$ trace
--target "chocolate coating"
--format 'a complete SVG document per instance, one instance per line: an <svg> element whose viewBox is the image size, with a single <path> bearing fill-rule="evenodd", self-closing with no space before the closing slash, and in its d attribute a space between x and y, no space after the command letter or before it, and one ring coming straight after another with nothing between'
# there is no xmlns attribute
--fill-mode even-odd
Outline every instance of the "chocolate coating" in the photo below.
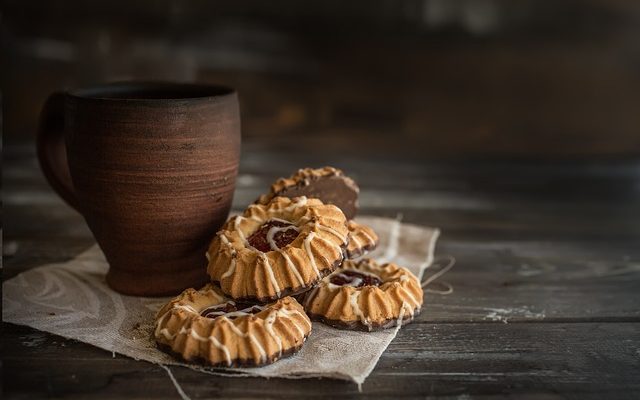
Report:
<svg viewBox="0 0 640 400"><path fill-rule="evenodd" d="M384 330L398 325L398 319L388 319L381 323L374 323L369 326L359 321L344 321L329 319L321 315L307 312L308 315L311 320L321 322L337 329L345 330L366 331L368 332ZM402 326L406 325L413 321L420 313L422 309L416 308L413 315L408 314L404 316L401 323Z"/></svg>
<svg viewBox="0 0 640 400"><path fill-rule="evenodd" d="M270 229L274 227L279 228L291 227L291 229L284 229L277 232L273 235L273 240L278 248L282 248L295 240L298 235L298 231L294 225L279 221L271 220L264 224L248 238L248 243L259 251L266 252L273 250L270 245L267 236Z"/></svg>
<svg viewBox="0 0 640 400"><path fill-rule="evenodd" d="M302 196L319 199L326 204L332 204L340 208L348 219L352 219L356 216L358 208L358 196L359 190L356 184L350 178L340 175L328 175L330 176L311 177L301 181L294 185L286 187L275 194L278 196L283 196L292 198Z"/></svg>
<svg viewBox="0 0 640 400"><path fill-rule="evenodd" d="M246 313L255 314L263 310L261 307L255 305L243 304L237 304L233 302L228 302L208 307L199 313L200 315L207 318L216 318L227 314L232 312L241 311ZM236 316L231 316L227 318L233 319Z"/></svg>
<svg viewBox="0 0 640 400"><path fill-rule="evenodd" d="M275 354L268 356L264 362L259 362L253 359L237 359L233 360L231 365L227 365L226 363L212 363L201 357L194 357L190 359L186 359L179 353L172 350L170 346L158 343L157 342L157 347L162 351L180 360L184 360L191 363L214 368L252 368L259 367L271 364L279 360L290 357L297 353L302 347L304 343L300 345L283 350L281 355ZM309 337L306 334L304 341Z"/></svg>
<svg viewBox="0 0 640 400"><path fill-rule="evenodd" d="M347 285L355 287L372 286L378 286L383 282L377 277L372 275L361 273L355 270L341 270L331 276L330 281L332 284L340 286Z"/></svg>

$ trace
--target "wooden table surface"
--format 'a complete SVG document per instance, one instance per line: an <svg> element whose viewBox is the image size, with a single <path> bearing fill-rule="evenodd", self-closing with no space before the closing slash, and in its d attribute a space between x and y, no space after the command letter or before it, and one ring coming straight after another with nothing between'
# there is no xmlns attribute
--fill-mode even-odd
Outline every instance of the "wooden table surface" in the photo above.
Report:
<svg viewBox="0 0 640 400"><path fill-rule="evenodd" d="M464 399L480 397L591 398L640 398L640 162L431 162L385 158L355 158L282 152L245 144L234 207L241 208L266 189L273 179L303 166L329 164L344 168L361 186L362 214L394 217L400 212L405 222L439 227L443 230L435 255L454 255L458 265L443 279L454 286L453 295L426 294L424 310L418 319L399 332L360 391L355 383L325 379L294 380L206 376L185 368L171 367L176 380L189 398L230 398L385 397L443 395ZM2 360L4 398L70 397L75 398L181 398L164 368L116 355L72 340L3 322ZM68 260L94 243L82 217L61 202L42 178L30 144L4 148L4 280L44 263Z"/></svg>

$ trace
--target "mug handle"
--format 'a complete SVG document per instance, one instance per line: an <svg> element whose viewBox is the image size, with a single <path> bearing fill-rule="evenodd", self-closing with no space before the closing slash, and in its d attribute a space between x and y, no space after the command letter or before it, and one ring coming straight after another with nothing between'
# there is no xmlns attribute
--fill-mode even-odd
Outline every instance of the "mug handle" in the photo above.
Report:
<svg viewBox="0 0 640 400"><path fill-rule="evenodd" d="M76 210L80 212L78 201L73 186L67 159L64 135L64 108L66 93L62 92L54 92L47 99L40 114L37 136L37 154L41 168L50 185L65 202Z"/></svg>

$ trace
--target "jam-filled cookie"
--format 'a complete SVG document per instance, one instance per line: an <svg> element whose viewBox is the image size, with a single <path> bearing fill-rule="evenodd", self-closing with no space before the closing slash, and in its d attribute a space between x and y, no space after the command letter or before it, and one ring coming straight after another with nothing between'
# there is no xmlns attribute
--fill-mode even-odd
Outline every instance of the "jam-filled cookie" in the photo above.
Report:
<svg viewBox="0 0 640 400"><path fill-rule="evenodd" d="M347 258L352 259L363 255L373 250L377 247L379 239L376 233L370 227L357 223L354 221L348 221L349 237L349 241L346 252Z"/></svg>
<svg viewBox="0 0 640 400"><path fill-rule="evenodd" d="M304 308L312 320L318 320L337 328L344 329L366 330L371 331L408 323L420 312L423 301L423 293L419 279L408 270L392 263L380 265L373 260L365 258L359 261L346 260L336 271L324 278L318 286L306 294L303 300Z"/></svg>
<svg viewBox="0 0 640 400"><path fill-rule="evenodd" d="M324 204L318 199L276 197L266 205L252 204L242 215L231 218L215 236L206 255L209 259L208 272L213 283L219 286L224 294L236 300L258 302L267 302L289 295L294 295L307 291L342 263L348 240L348 231L344 214L334 205Z"/></svg>
<svg viewBox="0 0 640 400"><path fill-rule="evenodd" d="M299 170L289 178L280 178L272 185L269 193L261 196L256 202L260 204L267 204L275 197L279 196L291 198L301 196L320 199L324 204L333 204L340 208L348 219L353 219L357 213L359 188L355 182L350 178L344 175L343 171L332 167L318 168L320 169L305 168Z"/></svg>
<svg viewBox="0 0 640 400"><path fill-rule="evenodd" d="M210 284L199 290L188 289L165 305L157 314L154 335L158 345L187 361L199 361L215 367L260 366L272 363L299 350L311 331L311 323L300 304L290 296L268 305L241 305L219 294Z"/></svg>

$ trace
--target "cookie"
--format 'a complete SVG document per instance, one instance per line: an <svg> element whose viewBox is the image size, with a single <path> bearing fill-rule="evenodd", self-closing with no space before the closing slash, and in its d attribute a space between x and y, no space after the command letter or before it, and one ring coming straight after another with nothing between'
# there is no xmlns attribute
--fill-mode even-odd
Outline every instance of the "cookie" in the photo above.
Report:
<svg viewBox="0 0 640 400"><path fill-rule="evenodd" d="M267 204L275 197L279 196L292 198L302 196L310 198L317 198L326 204L333 204L340 208L348 219L353 219L357 213L359 188L353 180L345 175L341 170L331 167L326 167L317 169L307 168L299 170L289 178L281 178L272 185L269 193L262 196L256 201L259 204Z"/></svg>
<svg viewBox="0 0 640 400"><path fill-rule="evenodd" d="M342 263L348 240L348 231L344 214L337 206L323 203L317 199L276 197L267 204L252 204L242 215L231 218L221 229L211 243L207 255L209 260L208 272L212 282L219 286L224 294L237 301L260 302L269 302L288 295L294 295L307 291Z"/></svg>
<svg viewBox="0 0 640 400"><path fill-rule="evenodd" d="M366 258L359 261L347 260L335 271L323 279L318 286L305 295L302 302L305 310L312 320L317 320L340 329L363 330L370 331L388 328L410 322L420 312L423 301L423 292L418 278L408 270L392 263L380 265L371 259Z"/></svg>
<svg viewBox="0 0 640 400"><path fill-rule="evenodd" d="M379 240L377 234L370 227L357 223L354 221L348 221L349 237L349 241L346 252L347 258L351 259L359 257L373 250L377 247Z"/></svg>
<svg viewBox="0 0 640 400"><path fill-rule="evenodd" d="M156 315L154 337L160 347L189 362L197 361L216 367L234 367L238 366L253 367L267 365L296 352L300 349L311 331L311 323L300 304L290 296L268 305L241 305L221 295L210 284L199 290L188 289L165 305Z"/></svg>

